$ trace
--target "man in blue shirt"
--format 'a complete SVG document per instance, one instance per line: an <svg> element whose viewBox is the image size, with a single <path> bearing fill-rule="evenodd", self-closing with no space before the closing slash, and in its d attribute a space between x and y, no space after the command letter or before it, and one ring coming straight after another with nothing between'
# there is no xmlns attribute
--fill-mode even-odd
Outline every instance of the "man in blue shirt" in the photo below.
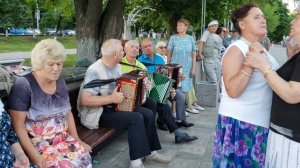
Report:
<svg viewBox="0 0 300 168"><path fill-rule="evenodd" d="M143 53L138 59L141 63L161 64L165 64L163 58L155 53L154 52L154 48L151 40L147 39L144 39L141 44ZM146 66L148 70L148 71L155 72L157 70L158 66Z"/></svg>
<svg viewBox="0 0 300 168"><path fill-rule="evenodd" d="M141 63L161 64L165 64L163 58L155 53L154 52L154 47L151 40L149 39L144 39L141 44L141 46L143 53L138 59ZM190 127L194 125L193 123L190 123L186 121L185 106L185 101L184 94L178 89L177 88L175 98L174 98L176 102L176 122L179 127L183 126L184 127ZM158 66L157 65L155 66L146 66L148 70L149 71L154 72L157 70Z"/></svg>

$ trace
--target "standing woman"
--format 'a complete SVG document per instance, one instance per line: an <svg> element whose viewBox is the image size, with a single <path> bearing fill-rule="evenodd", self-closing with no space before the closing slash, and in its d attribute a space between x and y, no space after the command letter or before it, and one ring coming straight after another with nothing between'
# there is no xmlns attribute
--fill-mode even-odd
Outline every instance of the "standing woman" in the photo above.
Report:
<svg viewBox="0 0 300 168"><path fill-rule="evenodd" d="M40 168L49 167L70 167L74 168L85 167L91 167L91 158L89 154L91 148L79 139L76 129L74 119L71 110L66 84L61 74L65 53L65 49L62 44L52 39L47 39L38 42L32 51L31 57L33 72L22 77L17 78L10 92L8 101L9 105L9 111L12 118L12 122L24 150L33 164Z"/></svg>
<svg viewBox="0 0 300 168"><path fill-rule="evenodd" d="M288 61L281 67L276 72L265 58L263 54L259 52L263 47L260 44L259 47L255 46L256 50L247 55L245 64L250 65L259 70L266 79L268 83L273 90L273 95L271 111L270 127L268 139L266 161L266 168L299 168L300 152L300 110L300 51L300 14L299 10L292 24L290 32L290 37L298 43L296 44L292 44L287 40L287 45Z"/></svg>
<svg viewBox="0 0 300 168"><path fill-rule="evenodd" d="M232 14L231 18L236 30L241 34L242 38L231 45L226 51L223 57L222 64L223 75L222 80L222 97L219 107L214 144L213 163L213 168L238 167L264 167L265 161L266 145L268 133L272 95L272 91L264 77L260 72L244 64L245 58L249 50L249 45L255 43L259 43L260 39L264 37L266 33L266 21L263 13L257 5L252 4L248 4L235 10ZM271 64L273 69L277 69L279 65L271 55L267 51L265 56Z"/></svg>
<svg viewBox="0 0 300 168"><path fill-rule="evenodd" d="M167 47L167 62L169 63L173 63L180 64L182 67L182 74L184 75L184 79L181 83L181 91L185 93L190 91L193 86L192 83L192 77L195 76L196 70L196 50L195 41L193 37L187 34L186 34L189 24L189 22L185 19L181 19L177 21L177 34L171 36Z"/></svg>

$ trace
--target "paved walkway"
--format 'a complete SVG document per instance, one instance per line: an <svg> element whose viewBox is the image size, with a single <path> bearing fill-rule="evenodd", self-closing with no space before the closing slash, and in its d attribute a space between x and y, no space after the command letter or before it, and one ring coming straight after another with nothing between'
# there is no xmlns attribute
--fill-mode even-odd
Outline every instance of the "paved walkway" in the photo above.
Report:
<svg viewBox="0 0 300 168"><path fill-rule="evenodd" d="M0 53L0 60L15 59L26 58L30 58L31 54L31 52L12 52L8 53ZM77 50L75 49L66 49L66 54L76 54L77 52Z"/></svg>
<svg viewBox="0 0 300 168"><path fill-rule="evenodd" d="M184 128L181 128L182 131L185 131L191 135L195 135L199 137L199 139L190 143L174 144L174 134L170 134L169 132L158 130L158 133L162 147L162 150L159 152L168 156L173 160L167 165L157 163L153 162L149 163L144 163L145 167L150 168L207 168L211 167L211 160L213 144L213 138L216 115L217 115L217 108L206 108L206 110L201 112L198 114L191 114L187 121L192 122L196 125L188 129ZM115 140L108 146L98 153L95 159L100 161L100 165L93 165L94 168L127 168L129 165L129 156L127 138L127 132L124 132L119 138Z"/></svg>

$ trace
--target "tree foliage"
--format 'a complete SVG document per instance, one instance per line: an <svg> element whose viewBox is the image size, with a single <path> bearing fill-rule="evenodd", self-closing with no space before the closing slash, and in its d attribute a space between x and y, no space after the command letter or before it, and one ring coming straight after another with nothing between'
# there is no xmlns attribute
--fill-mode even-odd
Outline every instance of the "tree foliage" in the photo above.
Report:
<svg viewBox="0 0 300 168"><path fill-rule="evenodd" d="M146 0L142 1L138 0L127 0L126 13L132 10L137 6L144 6L146 5L156 10L155 12L142 13L145 15L139 17L136 26L141 27L147 30L153 29L154 30L168 29L169 34L172 34L176 32L176 21L181 18L187 18L191 24L192 31L197 32L199 38L201 27L201 14L202 0L196 0L192 1L188 0ZM280 23L281 16L278 16L277 8L283 7L278 4L283 3L279 0L238 0L240 1L232 0L207 0L206 9L205 28L210 21L215 19L219 21L220 26L227 26L230 21L230 17L233 10L245 4L250 3L254 3L259 5L262 9L264 11L268 26L268 31L270 34L275 31L277 27ZM280 11L283 12L287 13L287 11Z"/></svg>
<svg viewBox="0 0 300 168"><path fill-rule="evenodd" d="M27 13L26 6L23 1L17 0L0 0L0 23L1 25L0 26L2 26L6 28L13 27L21 28L28 27L28 20L30 19L30 15Z"/></svg>
<svg viewBox="0 0 300 168"><path fill-rule="evenodd" d="M269 35L272 40L272 41L276 42L280 42L282 40L283 36L287 36L289 33L291 17L288 14L289 12L287 8L287 4L282 3L282 1L276 1L277 8L274 15L277 15L279 18L279 22L274 31L271 33Z"/></svg>

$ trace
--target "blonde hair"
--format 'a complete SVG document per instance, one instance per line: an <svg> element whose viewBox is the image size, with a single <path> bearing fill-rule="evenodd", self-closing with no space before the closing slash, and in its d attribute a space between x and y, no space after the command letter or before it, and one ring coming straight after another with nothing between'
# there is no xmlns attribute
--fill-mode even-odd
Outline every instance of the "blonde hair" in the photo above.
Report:
<svg viewBox="0 0 300 168"><path fill-rule="evenodd" d="M49 58L54 58L61 57L64 61L66 56L65 52L65 48L61 43L56 40L52 39L44 39L37 43L31 52L31 63L33 70L41 70L44 66L45 60Z"/></svg>
<svg viewBox="0 0 300 168"><path fill-rule="evenodd" d="M114 53L115 52L120 50L120 47L122 47L121 42L120 40L114 39L110 39L106 40L102 45L101 48L101 52L102 56L112 56Z"/></svg>

